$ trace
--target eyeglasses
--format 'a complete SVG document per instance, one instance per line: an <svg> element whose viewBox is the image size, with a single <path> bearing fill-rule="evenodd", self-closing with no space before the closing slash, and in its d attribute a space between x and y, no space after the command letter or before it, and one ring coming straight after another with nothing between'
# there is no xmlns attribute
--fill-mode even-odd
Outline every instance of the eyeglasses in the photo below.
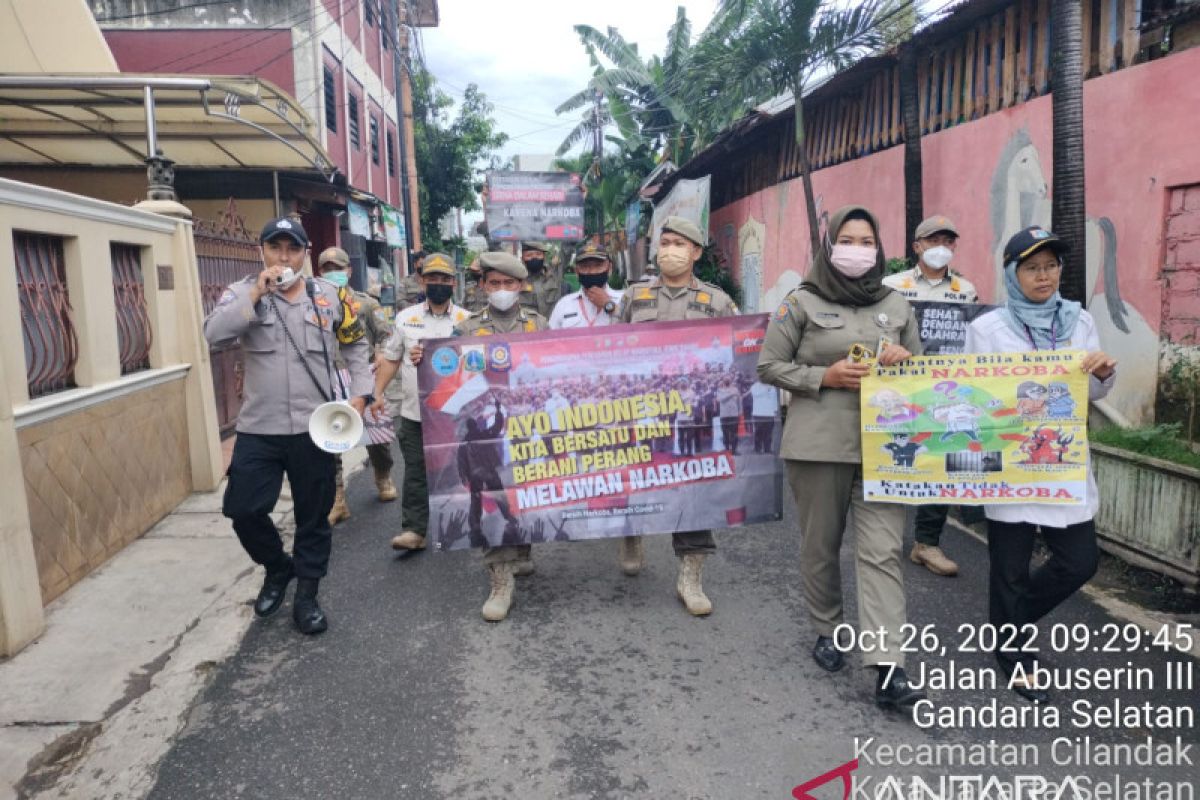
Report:
<svg viewBox="0 0 1200 800"><path fill-rule="evenodd" d="M1053 264L1038 266L1022 266L1017 269L1020 273L1030 275L1053 275L1059 273L1063 266L1057 262Z"/></svg>

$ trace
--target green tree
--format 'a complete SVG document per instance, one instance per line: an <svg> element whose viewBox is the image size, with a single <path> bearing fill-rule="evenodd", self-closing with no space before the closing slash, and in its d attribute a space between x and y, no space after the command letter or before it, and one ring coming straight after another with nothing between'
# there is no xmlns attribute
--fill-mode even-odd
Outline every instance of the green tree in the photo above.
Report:
<svg viewBox="0 0 1200 800"><path fill-rule="evenodd" d="M866 52L884 44L885 0L873 0L844 6L829 0L723 0L713 21L694 48L689 62L693 80L686 82L693 92L688 107L708 107L717 119L731 117L771 98L789 94L794 100L795 139L798 147L812 251L814 255L820 248L816 208L807 153L803 95L818 74L841 69Z"/></svg>
<svg viewBox="0 0 1200 800"><path fill-rule="evenodd" d="M501 166L497 152L507 141L507 135L499 131L492 115L493 107L475 84L469 84L455 110L455 101L438 87L430 72L421 68L414 71L412 83L415 151L419 180L420 220L426 250L445 247L440 237L440 221L455 208L471 211L479 209L479 192L482 186L484 169Z"/></svg>

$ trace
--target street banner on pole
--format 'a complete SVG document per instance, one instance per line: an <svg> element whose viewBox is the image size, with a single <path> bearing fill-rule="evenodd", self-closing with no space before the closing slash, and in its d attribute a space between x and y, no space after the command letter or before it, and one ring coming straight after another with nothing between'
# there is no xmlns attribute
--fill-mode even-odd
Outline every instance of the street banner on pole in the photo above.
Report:
<svg viewBox="0 0 1200 800"><path fill-rule="evenodd" d="M418 371L431 517L429 529L441 550L734 527L781 518L782 463L775 457L779 435L777 390L755 382L755 367L767 325L766 314L697 321L665 322L499 336L465 337L428 341Z"/></svg>
<svg viewBox="0 0 1200 800"><path fill-rule="evenodd" d="M955 354L964 352L967 327L974 319L996 307L990 305L924 301L910 301L916 313L920 337L925 355Z"/></svg>
<svg viewBox="0 0 1200 800"><path fill-rule="evenodd" d="M655 205L651 220L650 239L650 257L652 261L656 255L658 242L665 220L671 216L681 216L697 224L701 232L707 235L709 221L710 176L706 176L693 180L679 180L665 198Z"/></svg>
<svg viewBox="0 0 1200 800"><path fill-rule="evenodd" d="M965 354L916 357L892 367L875 366L861 386L861 416L864 493L866 500L912 504L949 503L963 505L1030 503L1078 505L1086 502L1088 445L1087 441L1088 375L1081 370L1083 351Z"/></svg>
<svg viewBox="0 0 1200 800"><path fill-rule="evenodd" d="M484 209L489 238L495 241L535 240L572 242L584 239L584 195L580 176L574 173L558 172L529 172L493 171L488 173L484 197Z"/></svg>

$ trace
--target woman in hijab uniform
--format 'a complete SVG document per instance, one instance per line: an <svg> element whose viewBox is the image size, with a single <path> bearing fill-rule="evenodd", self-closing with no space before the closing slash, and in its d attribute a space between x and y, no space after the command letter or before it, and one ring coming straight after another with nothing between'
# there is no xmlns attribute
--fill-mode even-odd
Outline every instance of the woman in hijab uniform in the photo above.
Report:
<svg viewBox="0 0 1200 800"><path fill-rule="evenodd" d="M1096 572L1098 554L1094 517L1098 508L1097 488L1089 462L1086 504L1073 506L1032 504L986 505L990 562L990 621L993 625L1021 627L1036 622L1073 594ZM968 328L965 347L967 353L1013 352L1064 349L1086 350L1081 369L1089 374L1089 399L1103 399L1115 382L1115 361L1102 352L1093 318L1076 302L1064 300L1058 292L1062 266L1060 256L1067 245L1052 233L1035 226L1016 233L1007 243L1004 253L1004 278L1008 298L1005 305L974 320ZM1013 691L1035 702L1047 702L1047 693L1037 688L1035 656L1018 648L995 653ZM1030 563L1035 534L1039 526L1052 555L1050 560L1030 574ZM1009 638L1001 632L1000 641Z"/></svg>
<svg viewBox="0 0 1200 800"><path fill-rule="evenodd" d="M864 666L877 669L875 700L881 707L908 709L926 695L910 685L905 674L900 630L906 619L901 557L905 512L902 505L864 501L862 480L860 428L860 383L871 367L848 360L850 348L858 344L876 353L880 364L893 366L921 350L914 310L904 298L882 284L885 263L876 218L864 208L853 206L841 209L830 219L828 237L803 283L785 299L770 321L757 369L761 381L792 392L780 449L797 504L801 533L801 566L805 596L818 636L812 654L818 665L831 673L841 669L845 659L832 640L834 629L844 621L839 552L849 510L854 509L858 606L861 630L883 630L884 639L862 653Z"/></svg>

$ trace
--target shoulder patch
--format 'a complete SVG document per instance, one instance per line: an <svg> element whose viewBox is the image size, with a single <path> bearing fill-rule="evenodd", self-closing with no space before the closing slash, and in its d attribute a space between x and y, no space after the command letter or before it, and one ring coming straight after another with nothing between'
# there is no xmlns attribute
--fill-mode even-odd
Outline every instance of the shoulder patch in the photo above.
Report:
<svg viewBox="0 0 1200 800"><path fill-rule="evenodd" d="M221 296L216 306L218 308L226 306L235 301L237 296L235 292L230 288L225 290L225 291Z"/></svg>
<svg viewBox="0 0 1200 800"><path fill-rule="evenodd" d="M782 302L774 314L774 319L777 321L782 321L787 318L790 312L789 305L787 302Z"/></svg>

